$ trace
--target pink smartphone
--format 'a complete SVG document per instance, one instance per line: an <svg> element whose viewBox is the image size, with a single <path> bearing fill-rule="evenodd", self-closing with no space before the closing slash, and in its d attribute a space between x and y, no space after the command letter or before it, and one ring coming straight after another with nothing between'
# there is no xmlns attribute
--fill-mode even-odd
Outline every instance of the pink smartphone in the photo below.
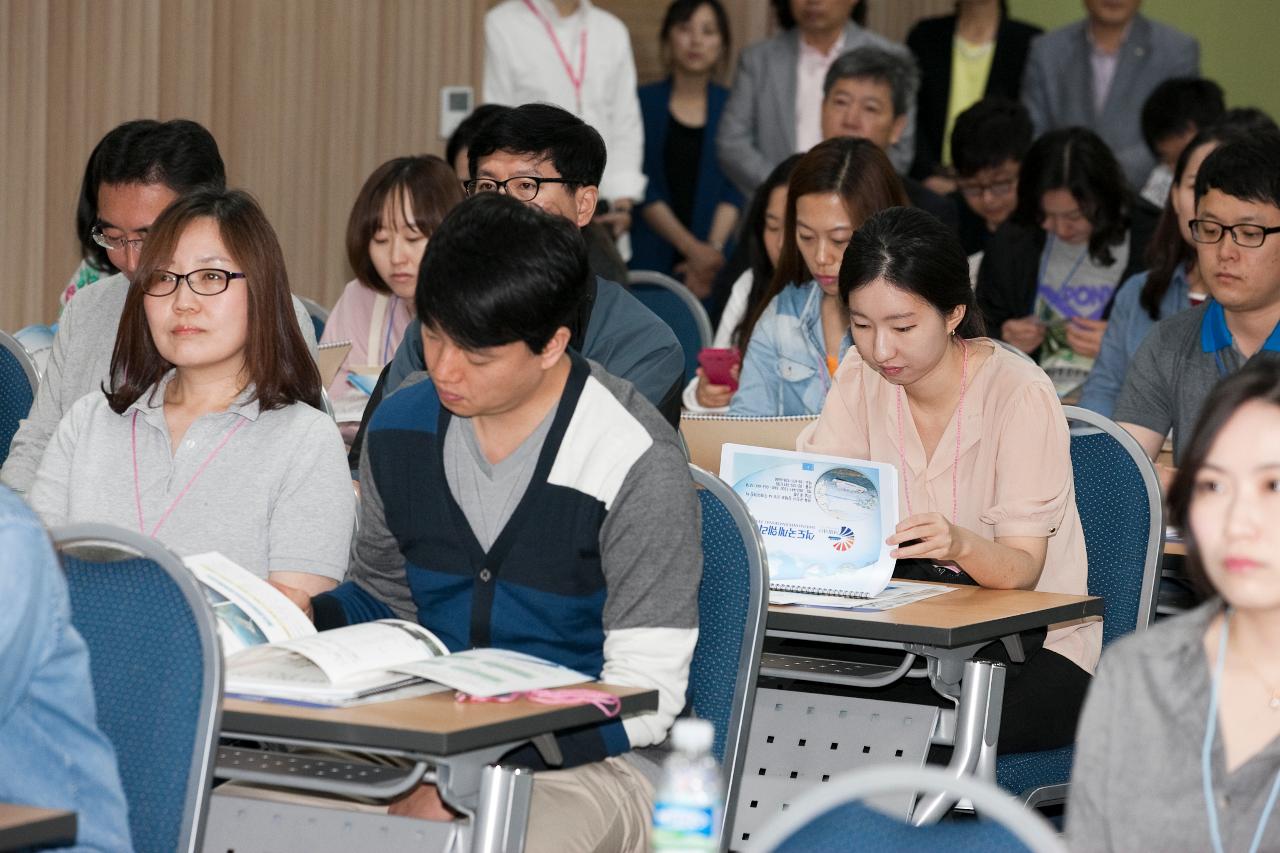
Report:
<svg viewBox="0 0 1280 853"><path fill-rule="evenodd" d="M738 350L731 348L703 348L698 355L698 363L703 369L708 381L717 385L728 385L732 391L736 391L738 387L738 382L731 373L732 369L740 364L741 358Z"/></svg>

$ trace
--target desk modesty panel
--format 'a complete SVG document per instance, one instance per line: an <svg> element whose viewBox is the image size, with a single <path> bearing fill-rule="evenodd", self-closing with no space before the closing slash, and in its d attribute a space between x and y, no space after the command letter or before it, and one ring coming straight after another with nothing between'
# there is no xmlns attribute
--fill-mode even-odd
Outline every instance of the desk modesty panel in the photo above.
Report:
<svg viewBox="0 0 1280 853"><path fill-rule="evenodd" d="M1099 597L1019 590L1002 590L963 585L952 585L951 592L885 611L863 611L780 605L769 606L767 632L781 631L827 635L833 637L923 644L943 648L953 648L987 641L1052 624L1103 615L1103 600Z"/></svg>
<svg viewBox="0 0 1280 853"><path fill-rule="evenodd" d="M393 749L428 755L447 756L607 720L602 712L593 705L544 705L522 699L508 703L458 703L452 690L430 695L345 708L322 708L227 698L223 702L222 733L256 737L277 737L325 742L336 747ZM611 693L623 700L619 718L658 709L658 693L651 689L590 683L580 686Z"/></svg>

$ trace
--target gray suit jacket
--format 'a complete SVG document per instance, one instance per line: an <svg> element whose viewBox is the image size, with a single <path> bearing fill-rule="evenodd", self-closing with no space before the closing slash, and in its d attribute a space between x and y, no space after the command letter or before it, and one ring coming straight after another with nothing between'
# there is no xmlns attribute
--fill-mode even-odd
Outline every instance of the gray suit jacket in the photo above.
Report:
<svg viewBox="0 0 1280 853"><path fill-rule="evenodd" d="M731 93L720 119L717 134L717 149L721 168L738 189L748 198L776 165L796 151L795 128L795 106L800 36L798 29L794 28L745 48L741 54ZM845 27L845 52L868 44L905 52L906 48L849 21ZM901 139L890 151L890 158L900 173L906 173L914 154L915 102L910 107L907 127Z"/></svg>
<svg viewBox="0 0 1280 853"><path fill-rule="evenodd" d="M1163 81L1172 77L1199 76L1199 46L1196 38L1139 15L1133 20L1127 41L1123 44L1112 84L1100 115L1094 110L1091 53L1086 21L1079 21L1043 35L1032 43L1022 88L1022 98L1029 111L1037 134L1062 127L1083 126L1096 131L1114 151L1130 183L1141 188L1155 162L1143 139L1140 124L1141 109L1148 96Z"/></svg>

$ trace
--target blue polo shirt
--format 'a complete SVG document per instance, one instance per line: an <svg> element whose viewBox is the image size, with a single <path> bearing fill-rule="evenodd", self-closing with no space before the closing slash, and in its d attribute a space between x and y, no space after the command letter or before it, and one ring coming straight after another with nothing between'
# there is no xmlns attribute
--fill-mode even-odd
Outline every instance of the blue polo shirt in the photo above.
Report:
<svg viewBox="0 0 1280 853"><path fill-rule="evenodd" d="M1211 300L1201 305L1166 318L1155 325L1135 354L1114 411L1113 420L1145 427L1161 434L1172 433L1175 464L1180 464L1183 449L1191 434L1205 399L1220 379L1238 370L1246 364L1261 360L1280 360L1280 324L1274 329L1258 352L1246 360L1235 346L1221 305Z"/></svg>

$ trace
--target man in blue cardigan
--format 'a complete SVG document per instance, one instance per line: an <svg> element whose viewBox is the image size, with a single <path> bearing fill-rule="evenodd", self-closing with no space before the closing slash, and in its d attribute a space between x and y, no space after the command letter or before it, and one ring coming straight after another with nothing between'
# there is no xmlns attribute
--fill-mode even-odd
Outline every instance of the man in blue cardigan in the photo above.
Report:
<svg viewBox="0 0 1280 853"><path fill-rule="evenodd" d="M425 624L453 650L484 645L535 654L612 683L658 689L658 711L559 735L564 769L549 771L529 747L503 760L536 769L526 849L536 851L581 835L587 849L646 850L656 764L633 750L660 744L683 705L696 634L701 561L698 502L675 433L637 389L569 349L570 325L587 293L588 271L582 237L571 222L497 193L481 193L456 208L435 232L420 269L416 302L429 378L418 373L382 403L370 423L360 470L361 512L347 583L310 601L318 629L395 616ZM393 814L447 818L434 786L424 786L392 807Z"/></svg>

